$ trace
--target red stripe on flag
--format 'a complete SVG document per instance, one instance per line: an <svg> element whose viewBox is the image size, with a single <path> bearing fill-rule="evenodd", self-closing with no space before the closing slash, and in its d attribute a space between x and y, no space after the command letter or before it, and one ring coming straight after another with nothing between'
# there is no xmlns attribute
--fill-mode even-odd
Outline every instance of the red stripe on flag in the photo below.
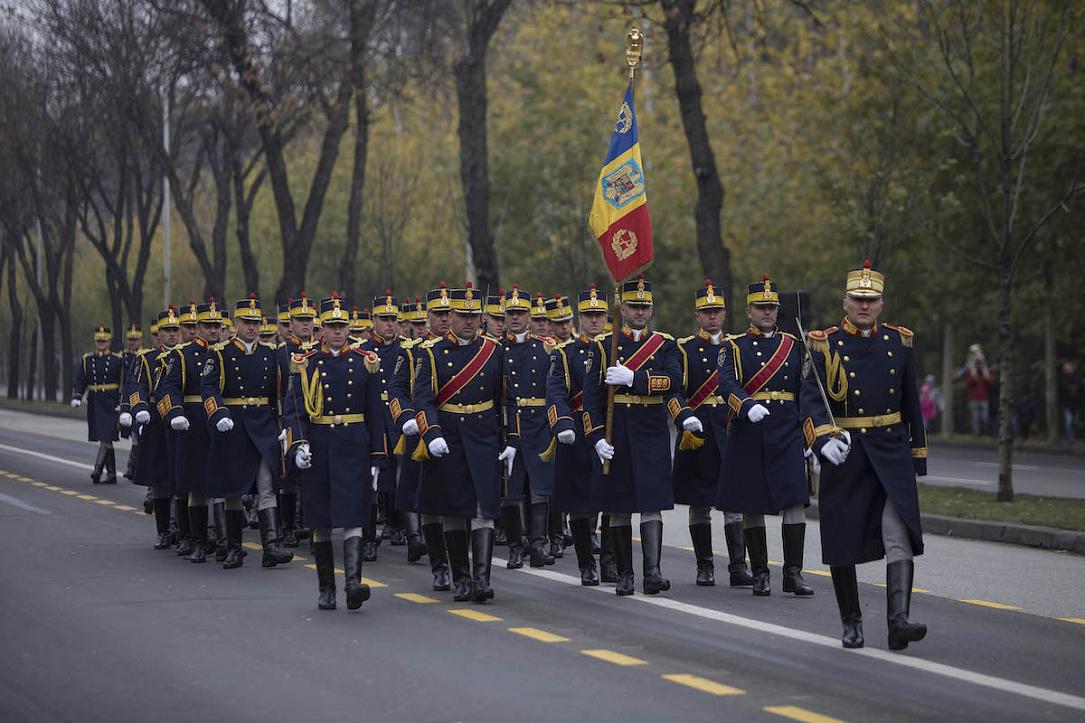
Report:
<svg viewBox="0 0 1085 723"><path fill-rule="evenodd" d="M617 281L626 279L645 269L653 261L653 250L649 209L648 204L643 204L613 223L602 236L598 237L604 259L613 278Z"/></svg>

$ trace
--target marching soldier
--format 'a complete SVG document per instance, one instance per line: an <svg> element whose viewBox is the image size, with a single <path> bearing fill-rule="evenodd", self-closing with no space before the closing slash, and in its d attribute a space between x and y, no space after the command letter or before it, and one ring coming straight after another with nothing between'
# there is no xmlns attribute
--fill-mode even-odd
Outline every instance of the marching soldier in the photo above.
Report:
<svg viewBox="0 0 1085 723"><path fill-rule="evenodd" d="M414 395L417 429L424 443L420 456L424 459L418 506L423 513L441 515L456 590L454 600L484 603L494 597L490 579L495 518L499 515L500 484L499 461L510 471L517 453L511 444L501 450L497 406L501 403L502 371L501 345L478 332L483 301L468 282L465 288L452 290L448 295L453 312L448 335L422 343L417 356ZM468 557L466 520L470 519L472 570Z"/></svg>
<svg viewBox="0 0 1085 723"><path fill-rule="evenodd" d="M538 456L550 446L551 436L546 417L546 383L552 340L533 335L528 331L530 315L533 309L529 297L521 292L517 283L504 297L505 333L502 342L507 445L506 452L511 448L514 462L506 465L509 471L507 487L503 496L501 516L509 548L508 569L521 568L523 563L522 532L520 507L522 499L528 500L527 515L531 568L554 564L554 555L546 549L547 536L548 504L553 488L553 466Z"/></svg>
<svg viewBox="0 0 1085 723"><path fill-rule="evenodd" d="M621 285L623 323L617 347L617 359L610 359L611 335L598 338L591 350L584 382L585 428L601 463L613 462L608 474L596 474L593 493L603 512L609 513L612 539L615 549L619 575L616 594L630 596L633 592L631 513L639 512L645 594L656 594L670 589L670 581L660 574L662 539L662 510L674 508L669 440L669 417L663 402L676 389L681 376L680 356L672 336L647 329L653 310L652 286L640 276ZM607 386L615 386L612 443L605 440Z"/></svg>
<svg viewBox="0 0 1085 723"><path fill-rule="evenodd" d="M176 493L187 498L186 513L188 517L191 536L190 563L206 563L208 516L207 478L214 469L207 466L207 455L210 442L210 432L200 390L203 367L210 353L210 347L219 342L222 316L215 299L211 297L208 302L197 305L197 337L191 342L181 344L166 356L160 403L169 410L164 416L164 420L177 434L177 447L174 459Z"/></svg>
<svg viewBox="0 0 1085 723"><path fill-rule="evenodd" d="M243 562L241 541L244 513L241 497L255 487L258 496L257 507L263 552L262 566L267 567L288 563L294 554L282 548L274 484L274 472L281 463L276 413L281 391L286 385L276 348L257 341L262 314L259 300L251 293L248 298L237 301L233 317L239 335L235 339L215 346L205 362L201 378L201 393L209 424L215 428L208 454L208 467L217 471L208 481L208 494L213 497L225 497L228 554L222 565L227 569L239 568ZM167 416L171 410L163 409L162 413Z"/></svg>
<svg viewBox="0 0 1085 723"><path fill-rule="evenodd" d="M139 438L140 453L135 466L133 483L147 487L151 495L157 533L154 548L160 550L170 548L171 494L173 465L166 446L163 422L157 406L163 370L162 359L179 342L180 320L174 307L170 306L159 314L153 327L160 345L150 349L141 350L129 372L127 387L130 419L122 415L121 424L136 424L134 435Z"/></svg>
<svg viewBox="0 0 1085 723"><path fill-rule="evenodd" d="M500 289L497 295L490 295L486 297L484 324L484 333L496 340L501 340L504 335L505 312L503 304L505 293L505 289Z"/></svg>
<svg viewBox="0 0 1085 723"><path fill-rule="evenodd" d="M377 375L380 361L376 354L348 344L349 312L335 293L319 303L325 338L319 347L307 348L293 354L290 361L295 388L301 391L285 397L284 417L288 443L288 458L302 471L305 523L312 531L319 586L318 609L331 610L337 607L331 534L332 528L342 528L347 609L354 610L370 597L370 587L362 582L362 527L371 523L370 507L380 465L386 457L385 414Z"/></svg>
<svg viewBox="0 0 1085 723"><path fill-rule="evenodd" d="M712 539L711 509L716 504L720 477L729 473L721 461L727 440L727 407L719 389L718 356L725 342L722 326L726 318L725 299L714 287L710 279L695 294L694 313L699 329L696 335L682 338L677 341L682 363L682 385L668 402L669 410L680 428L674 456L674 486L676 503L689 505L689 529L697 566L696 582L697 586L713 586L715 581ZM752 585L753 580L746 566L741 513L724 512L724 527L729 559L728 571L731 587Z"/></svg>
<svg viewBox="0 0 1085 723"><path fill-rule="evenodd" d="M265 317L262 321L259 334L259 340L263 343L277 346L279 342L279 338L278 323L276 318L269 317Z"/></svg>
<svg viewBox="0 0 1085 723"><path fill-rule="evenodd" d="M408 313L407 320L411 329L410 338L421 338L426 336L428 332L428 324L427 313L425 304L420 297L415 297L414 310Z"/></svg>
<svg viewBox="0 0 1085 723"><path fill-rule="evenodd" d="M883 306L884 276L865 262L863 267L848 273L843 307L846 315L839 327L811 331L807 338L812 364L802 386L803 403L813 420L805 428L808 443L823 460L819 499L823 560L830 568L843 627L842 646L856 649L864 645L855 564L886 558L888 648L898 651L925 637L927 626L908 621L914 573L913 556L924 552L915 475L926 475L927 449L918 396L912 332L905 327L877 322Z"/></svg>
<svg viewBox="0 0 1085 723"><path fill-rule="evenodd" d="M572 338L574 326L573 315L569 297L556 293L553 298L546 300L546 305L551 337L558 343L563 343Z"/></svg>
<svg viewBox="0 0 1085 723"><path fill-rule="evenodd" d="M578 300L580 327L579 335L558 346L550 357L546 396L548 424L557 444L554 453L554 484L551 502L553 510L560 514L568 514L582 585L598 586L600 578L592 550L591 534L595 526L598 505L592 496L593 452L584 423L582 388L588 359L596 337L601 334L606 320L607 296L592 284L589 289L580 293ZM603 547L609 549L609 520L603 530ZM604 581L616 582L616 571L604 569ZM613 558L611 554L608 565L613 568Z"/></svg>
<svg viewBox="0 0 1085 723"><path fill-rule="evenodd" d="M756 596L770 595L767 543L764 514L782 514L781 530L784 555L782 590L802 597L814 594L801 575L805 533L805 507L809 505L809 484L804 453L803 426L799 396L803 358L802 344L792 335L778 329L779 294L776 284L766 275L748 287L746 312L751 324L747 332L730 337L718 354L719 388L729 407L730 432L720 471L720 486L717 505L720 509L744 514L744 532L753 574L752 593Z"/></svg>
<svg viewBox="0 0 1085 723"><path fill-rule="evenodd" d="M138 355L142 348L143 334L140 326L137 322L132 321L126 331L126 349L122 353L122 365L121 384L119 396L120 414L127 414L128 424L120 424L120 437L132 439L124 477L129 480L133 479L135 466L138 453L138 436L131 435L131 414L128 400L129 394L127 388L128 378ZM152 511L145 502L145 511L149 513Z"/></svg>
<svg viewBox="0 0 1085 723"><path fill-rule="evenodd" d="M357 306L353 306L348 324L348 339L351 344L362 344L366 341L363 336L366 326L362 318L361 311Z"/></svg>
<svg viewBox="0 0 1085 723"><path fill-rule="evenodd" d="M414 399L414 386L418 356L422 351L421 345L424 341L442 338L449 331L451 315L451 300L443 281L438 288L429 292L424 307L421 298L416 297L414 310L408 320L416 332L420 321L429 328L423 334L401 345L389 390L389 409L395 423L402 433L395 447L396 453L400 455L396 497L397 508L405 514L418 517L433 576L433 590L438 591L450 591L448 558L441 519L436 514L421 514L418 497L422 469L421 452L413 453L421 443Z"/></svg>
<svg viewBox="0 0 1085 723"><path fill-rule="evenodd" d="M121 356L109 350L112 336L110 328L99 322L94 333L95 351L83 355L75 373L71 403L72 408L81 407L83 394L87 393L87 409L88 441L100 443L91 478L93 484L116 484L115 452L112 443L118 439L118 407L123 365ZM100 478L105 467L106 479Z"/></svg>
<svg viewBox="0 0 1085 723"><path fill-rule="evenodd" d="M313 333L317 310L303 291L297 299L290 299L288 303L288 321L289 336L278 347L279 360L283 369L289 369L289 360L295 354L307 350L314 342ZM299 544L299 538L305 538L309 533L301 521L301 507L298 495L298 481L299 473L295 467L289 465L284 474L277 479L277 488L283 531L283 547L296 548ZM287 396L299 393L293 386L294 381L291 376L284 387L279 409L284 409Z"/></svg>
<svg viewBox="0 0 1085 723"><path fill-rule="evenodd" d="M291 313L291 306L292 298L288 302L278 305L277 310L278 332L278 343L285 343L292 336Z"/></svg>
<svg viewBox="0 0 1085 723"><path fill-rule="evenodd" d="M550 336L550 324L544 297L541 291L536 292L535 300L530 309L530 323L529 330L532 335L545 338Z"/></svg>

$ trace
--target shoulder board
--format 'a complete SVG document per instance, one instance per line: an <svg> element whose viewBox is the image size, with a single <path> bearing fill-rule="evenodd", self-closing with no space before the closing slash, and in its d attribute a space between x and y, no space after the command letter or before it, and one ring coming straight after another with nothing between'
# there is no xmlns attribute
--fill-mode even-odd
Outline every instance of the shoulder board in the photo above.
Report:
<svg viewBox="0 0 1085 723"><path fill-rule="evenodd" d="M654 333L668 340L674 341L674 337L667 333L658 331Z"/></svg>
<svg viewBox="0 0 1085 723"><path fill-rule="evenodd" d="M443 337L435 337L437 338L422 341L420 345L423 348L432 348L438 343L443 340Z"/></svg>
<svg viewBox="0 0 1085 723"><path fill-rule="evenodd" d="M420 344L423 340L420 336L415 338L405 340L401 345L401 349L409 349Z"/></svg>
<svg viewBox="0 0 1085 723"><path fill-rule="evenodd" d="M561 349L573 343L577 340L576 337L572 337L564 342L559 342L555 348Z"/></svg>
<svg viewBox="0 0 1085 723"><path fill-rule="evenodd" d="M882 326L896 331L900 334L902 343L905 347L911 347L913 343L914 332L906 327L894 324L883 323Z"/></svg>
<svg viewBox="0 0 1085 723"><path fill-rule="evenodd" d="M82 355L83 359L86 359L91 356L91 353L85 353Z"/></svg>
<svg viewBox="0 0 1085 723"><path fill-rule="evenodd" d="M609 332L605 332L596 336L594 339L595 342L603 342L610 334Z"/></svg>
<svg viewBox="0 0 1085 723"><path fill-rule="evenodd" d="M229 345L229 341L224 342L219 342L211 346L209 350L216 351L221 351Z"/></svg>
<svg viewBox="0 0 1085 723"><path fill-rule="evenodd" d="M184 342L175 347L175 349L179 351L191 345L193 342L189 341L191 342Z"/></svg>
<svg viewBox="0 0 1085 723"><path fill-rule="evenodd" d="M273 343L258 341L258 345L271 350L276 350L277 346Z"/></svg>
<svg viewBox="0 0 1085 723"><path fill-rule="evenodd" d="M307 350L311 350L316 348L319 342L315 340L310 340L301 344L300 349Z"/></svg>
<svg viewBox="0 0 1085 723"><path fill-rule="evenodd" d="M743 333L730 334L724 337L724 341L735 341L746 336L746 332L741 332Z"/></svg>
<svg viewBox="0 0 1085 723"><path fill-rule="evenodd" d="M684 344L689 341L695 338L696 335L692 335L683 337L677 339L677 343L680 345Z"/></svg>
<svg viewBox="0 0 1085 723"><path fill-rule="evenodd" d="M825 329L824 332L826 336L830 335L834 333L840 329L840 327L836 326L832 326Z"/></svg>

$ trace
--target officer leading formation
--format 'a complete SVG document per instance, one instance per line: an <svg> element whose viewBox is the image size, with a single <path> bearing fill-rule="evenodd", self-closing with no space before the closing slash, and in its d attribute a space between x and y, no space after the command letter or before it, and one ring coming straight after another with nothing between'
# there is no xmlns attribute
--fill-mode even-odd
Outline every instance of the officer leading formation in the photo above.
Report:
<svg viewBox="0 0 1085 723"><path fill-rule="evenodd" d="M650 327L655 303L651 283L642 276L623 282L616 300L593 284L571 299L513 287L490 296L467 284L400 299L389 290L361 309L334 293L314 304L304 293L273 308L251 294L226 309L215 299L162 310L152 321L150 349L135 321L126 330L127 350L113 353L111 329L102 323L94 328L95 351L83 355L75 376L71 406L87 406L88 440L99 443L92 483L116 483L113 443L122 435L133 439L126 478L148 489L145 511L155 519L155 547L202 564L213 558L228 570L244 565L243 528L258 527L262 567L291 564L294 549L308 537L316 565L319 609L338 607L332 530L341 529L346 607L356 611L373 594L362 575L363 562L375 562L381 542L406 546L409 565L427 556L435 591L480 604L497 598L492 568L495 543L507 546L507 568L551 566L572 545L582 586L613 583L619 597L636 594L632 518L638 515L643 594L665 594L673 584L662 571L663 511L685 504L694 560L688 580L699 586L715 586L712 509L722 511L728 585L771 596L765 515L781 516L783 592L806 598L815 592L802 577L806 531L805 512L819 481L821 556L830 569L847 649L865 645L855 565L886 558L888 643L896 651L924 638L927 628L910 620L914 557L924 551L915 476L926 474L926 442L919 409L912 331L880 320L885 279L867 263L847 275L841 323L799 338L779 328L779 287L766 275L746 293L747 330L726 335L724 293L709 280L692 292L696 333L678 339ZM608 310L617 301L620 325L611 329Z"/></svg>

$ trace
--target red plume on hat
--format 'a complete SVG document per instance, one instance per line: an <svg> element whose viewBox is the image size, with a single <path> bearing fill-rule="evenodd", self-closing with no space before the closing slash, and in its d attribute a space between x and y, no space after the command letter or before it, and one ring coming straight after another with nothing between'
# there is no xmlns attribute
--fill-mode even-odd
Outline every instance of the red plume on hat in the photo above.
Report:
<svg viewBox="0 0 1085 723"><path fill-rule="evenodd" d="M769 281L770 279L769 275L764 273L763 272L761 280L764 281Z"/></svg>
<svg viewBox="0 0 1085 723"><path fill-rule="evenodd" d="M338 299L340 298L338 292L334 290L333 289L330 293L330 297L333 299Z"/></svg>
<svg viewBox="0 0 1085 723"><path fill-rule="evenodd" d="M872 264L870 259L869 258L865 258L863 262L862 268L866 269L870 269L872 268Z"/></svg>

